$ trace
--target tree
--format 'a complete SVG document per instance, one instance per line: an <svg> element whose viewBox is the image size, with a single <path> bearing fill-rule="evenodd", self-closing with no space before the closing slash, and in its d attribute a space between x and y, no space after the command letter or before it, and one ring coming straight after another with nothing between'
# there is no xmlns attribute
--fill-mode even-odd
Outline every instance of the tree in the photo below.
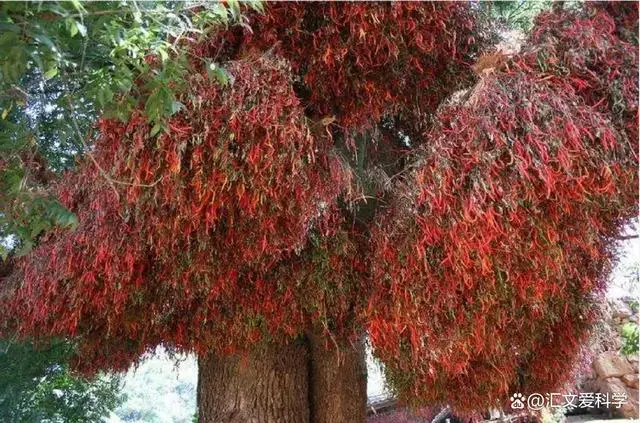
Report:
<svg viewBox="0 0 640 423"><path fill-rule="evenodd" d="M147 2L66 2L6 2L0 5L0 24L3 30L0 40L2 55L0 59L0 150L2 154L0 161L0 238L11 237L14 241L7 246L0 244L0 257L6 258L11 250L19 255L29 251L40 233L55 227L75 227L77 219L48 193L46 187L56 173L73 167L75 157L84 153L93 139L92 128L98 115L126 120L135 106L143 107L155 131L162 130L165 118L181 108L173 93L182 87L179 82L189 71L185 49L181 48L180 40L198 38L206 27L236 22L242 19L237 2L230 2L228 7L222 4ZM261 3L253 2L252 7L261 10ZM147 62L157 60L153 67Z"/></svg>
<svg viewBox="0 0 640 423"><path fill-rule="evenodd" d="M204 40L189 44L190 71L176 99L181 105L159 131L142 106L135 107L127 123L103 117L98 124L99 136L76 170L51 184L51 192L79 217L76 231L53 230L43 235L36 250L18 261L3 290L5 330L22 336L78 338L80 369L124 368L157 344L197 353L199 360L199 419L204 422L355 422L365 418L364 332L370 335L374 353L385 363L393 389L404 402L434 405L447 402L466 413L505 405L511 392L528 392L559 385L592 320L592 296L601 290L612 254L612 240L637 210L637 47L618 38L615 21L596 5L573 11L554 10L538 18L528 49L518 56L484 55L471 70L486 36L466 3L318 4L270 4L265 14L249 14L247 25L211 30ZM443 104L457 90L470 87L461 99Z"/></svg>
<svg viewBox="0 0 640 423"><path fill-rule="evenodd" d="M3 421L15 423L45 422L101 422L121 400L118 378L102 376L93 380L75 376L70 372L68 363L72 355L73 347L69 342L55 340L46 345L41 345L36 348L32 345L3 342L0 346L0 367L2 371L2 377L0 381L0 417Z"/></svg>

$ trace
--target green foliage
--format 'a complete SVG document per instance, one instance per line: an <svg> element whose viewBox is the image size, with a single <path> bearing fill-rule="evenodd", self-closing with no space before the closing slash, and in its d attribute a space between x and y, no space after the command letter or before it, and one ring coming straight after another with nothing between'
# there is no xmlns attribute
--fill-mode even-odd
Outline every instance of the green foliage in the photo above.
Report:
<svg viewBox="0 0 640 423"><path fill-rule="evenodd" d="M0 7L0 240L12 234L21 250L28 251L38 234L55 226L75 226L75 221L55 200L46 196L41 189L46 182L33 176L44 167L57 172L73 166L76 157L89 149L93 136L91 129L97 116L114 117L126 121L133 108L142 104L150 123L152 136L164 129L164 120L181 109L182 105L176 101L176 95L184 86L183 80L190 67L186 45L205 33L209 27L242 21L241 7L237 1L224 3L212 2L81 2L77 0L50 2L3 2ZM31 161L25 160L25 156L41 156L39 169L34 169ZM247 7L262 11L261 2L248 2ZM216 71L219 79L225 75ZM3 255L8 253L5 245Z"/></svg>
<svg viewBox="0 0 640 423"><path fill-rule="evenodd" d="M71 423L102 422L104 417L122 402L123 398L119 393L119 379L112 377L100 376L93 380L71 374L67 366L72 352L72 345L64 341L53 341L52 343L37 349L32 344L19 344L0 341L0 421L13 423L50 422Z"/></svg>
<svg viewBox="0 0 640 423"><path fill-rule="evenodd" d="M531 30L535 16L539 13L551 7L552 1L542 0L510 0L506 1L484 1L480 3L480 7L487 13L492 20L496 20L510 29L518 29L527 32Z"/></svg>
<svg viewBox="0 0 640 423"><path fill-rule="evenodd" d="M74 103L87 102L93 107L92 111L126 119L136 100L146 103L153 98L153 104L148 107L150 122L175 113L171 103L175 100L174 94L187 70L185 41L194 39L208 27L217 23L226 24L239 17L237 2L226 6L221 3L115 2L54 2L26 3L5 3L0 10L0 18L5 32L0 38L0 49L4 51L0 64L4 89L20 83L25 74L34 73L46 82L57 79L58 87L52 81L47 88L64 92L64 98L53 105L61 112L71 112L66 105L70 98ZM14 97L2 104L4 110L10 108L19 98ZM159 96L156 92L157 88L166 91ZM26 92L28 100L32 93Z"/></svg>
<svg viewBox="0 0 640 423"><path fill-rule="evenodd" d="M639 351L640 331L639 326L635 323L630 322L624 325L621 332L624 343L622 347L622 353L626 355L637 355Z"/></svg>
<svg viewBox="0 0 640 423"><path fill-rule="evenodd" d="M197 362L194 356L172 356L171 352L159 348L151 355L147 355L136 365L135 369L131 368L122 377L122 392L126 397L125 401L114 410L114 421L123 422L172 422L191 423L196 408Z"/></svg>

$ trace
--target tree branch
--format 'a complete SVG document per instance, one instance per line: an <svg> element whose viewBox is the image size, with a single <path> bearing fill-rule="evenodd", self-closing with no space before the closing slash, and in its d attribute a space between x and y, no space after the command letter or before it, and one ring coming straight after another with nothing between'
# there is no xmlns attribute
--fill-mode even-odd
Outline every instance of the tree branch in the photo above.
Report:
<svg viewBox="0 0 640 423"><path fill-rule="evenodd" d="M623 235L616 238L618 240L625 240L636 239L640 237L640 235L636 234L632 234L634 235Z"/></svg>

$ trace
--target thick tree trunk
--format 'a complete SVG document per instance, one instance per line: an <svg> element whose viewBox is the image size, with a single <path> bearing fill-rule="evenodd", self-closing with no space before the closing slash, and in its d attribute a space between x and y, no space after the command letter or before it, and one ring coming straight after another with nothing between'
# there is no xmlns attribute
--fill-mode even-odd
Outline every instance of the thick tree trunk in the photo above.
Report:
<svg viewBox="0 0 640 423"><path fill-rule="evenodd" d="M271 345L259 348L245 357L220 357L213 355L199 358L198 391L197 395L199 423L364 423L366 419L366 369L364 339L353 347L342 346L338 352L332 343L326 347L326 338L319 334L308 334L307 342L288 345Z"/></svg>
<svg viewBox="0 0 640 423"><path fill-rule="evenodd" d="M199 358L198 393L198 410L200 423L309 423L308 361L309 357L307 345L300 343L289 345L273 345L261 348L243 358L210 356Z"/></svg>
<svg viewBox="0 0 640 423"><path fill-rule="evenodd" d="M362 423L366 421L367 383L367 376L364 337L354 346L344 346L337 350L334 345L326 346L326 338L317 333L313 333L308 336L310 343L311 356L310 369L310 397L311 423Z"/></svg>

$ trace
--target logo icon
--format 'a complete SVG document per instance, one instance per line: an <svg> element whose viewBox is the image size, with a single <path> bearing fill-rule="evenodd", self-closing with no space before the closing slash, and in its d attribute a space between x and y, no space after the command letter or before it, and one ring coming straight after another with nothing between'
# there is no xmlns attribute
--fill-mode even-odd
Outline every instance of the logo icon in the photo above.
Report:
<svg viewBox="0 0 640 423"><path fill-rule="evenodd" d="M511 404L511 408L514 409L519 410L524 409L525 406L524 399L523 395L520 393L513 393L515 394L510 397Z"/></svg>

